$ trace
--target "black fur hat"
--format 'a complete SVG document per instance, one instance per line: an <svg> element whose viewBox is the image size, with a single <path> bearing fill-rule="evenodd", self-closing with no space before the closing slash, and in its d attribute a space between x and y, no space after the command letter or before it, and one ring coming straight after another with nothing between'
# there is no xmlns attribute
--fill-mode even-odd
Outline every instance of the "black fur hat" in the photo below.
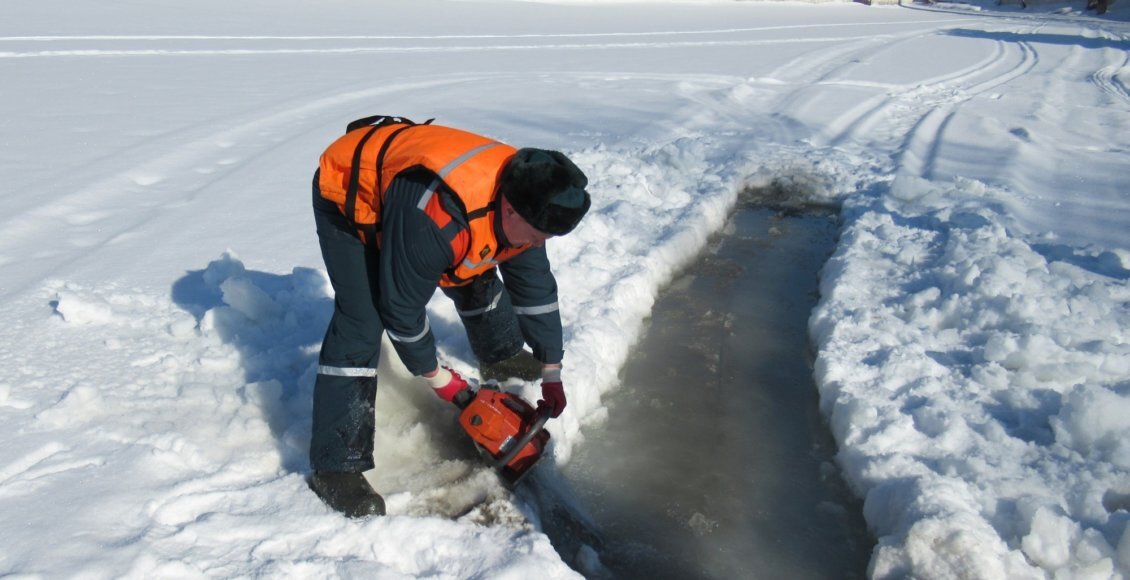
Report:
<svg viewBox="0 0 1130 580"><path fill-rule="evenodd" d="M564 235L573 230L591 206L590 196L585 190L588 180L582 171L561 152L531 148L523 148L511 159L501 173L499 189L521 217L538 230L553 235Z"/></svg>

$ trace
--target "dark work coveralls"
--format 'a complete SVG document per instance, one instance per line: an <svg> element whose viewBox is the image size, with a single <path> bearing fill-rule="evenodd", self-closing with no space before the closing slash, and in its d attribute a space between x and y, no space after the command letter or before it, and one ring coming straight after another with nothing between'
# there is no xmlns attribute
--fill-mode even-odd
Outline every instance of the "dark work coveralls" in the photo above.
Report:
<svg viewBox="0 0 1130 580"><path fill-rule="evenodd" d="M317 173L313 182L314 215L322 255L335 295L334 312L322 345L315 388L310 458L313 469L320 472L362 472L373 468L374 406L382 332L387 332L403 364L416 376L437 368L435 342L426 315L426 305L438 286L441 275L464 256L454 256L447 234L417 206L436 174L420 167L403 172L390 183L381 212L382 242L380 251L362 241L336 205L320 196ZM535 247L521 253L463 286L443 290L455 302L474 353L481 363L499 362L517 353L524 343L529 344L536 359L546 364L559 363L563 355L562 327L557 304L557 288L544 247ZM437 192L455 223L448 227L466 227L466 221L450 190L441 185ZM496 210L495 230L499 243L506 244Z"/></svg>

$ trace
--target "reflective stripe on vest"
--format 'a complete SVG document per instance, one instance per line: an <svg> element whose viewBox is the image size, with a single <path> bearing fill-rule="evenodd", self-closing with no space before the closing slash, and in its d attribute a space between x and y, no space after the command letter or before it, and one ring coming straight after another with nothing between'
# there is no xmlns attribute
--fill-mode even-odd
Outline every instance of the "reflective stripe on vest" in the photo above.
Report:
<svg viewBox="0 0 1130 580"><path fill-rule="evenodd" d="M469 159L478 153L486 149L500 145L500 143L494 142L490 142L479 146L468 151L452 161L437 173L437 179L432 182L418 204L418 208L423 211L442 182L442 181L450 172Z"/></svg>

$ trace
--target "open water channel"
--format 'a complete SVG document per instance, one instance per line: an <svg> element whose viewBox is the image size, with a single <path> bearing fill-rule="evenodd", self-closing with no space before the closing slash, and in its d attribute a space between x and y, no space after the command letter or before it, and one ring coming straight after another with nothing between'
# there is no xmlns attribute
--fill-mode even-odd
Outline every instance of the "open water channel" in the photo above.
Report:
<svg viewBox="0 0 1130 580"><path fill-rule="evenodd" d="M562 471L569 488L569 514L548 514L544 526L563 556L588 577L665 579L864 578L874 542L863 521L861 503L846 489L833 458L837 448L818 409L807 329L809 315L817 300L817 273L832 251L837 230L835 213L827 209L775 210L747 201L739 203L722 233L712 240L708 249L660 294L644 335L621 373L622 386L607 398L608 420L602 427L586 430L586 439Z"/></svg>

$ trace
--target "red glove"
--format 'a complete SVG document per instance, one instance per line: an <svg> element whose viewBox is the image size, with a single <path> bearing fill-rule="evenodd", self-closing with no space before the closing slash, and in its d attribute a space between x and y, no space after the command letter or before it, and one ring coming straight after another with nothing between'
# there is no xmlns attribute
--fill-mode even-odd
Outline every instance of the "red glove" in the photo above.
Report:
<svg viewBox="0 0 1130 580"><path fill-rule="evenodd" d="M553 382L542 382L542 399L538 401L537 409L548 408L550 411L550 417L555 418L562 413L566 406L566 399L562 382L557 381Z"/></svg>
<svg viewBox="0 0 1130 580"><path fill-rule="evenodd" d="M456 372L447 367L440 367L434 377L425 377L433 389L437 396L446 401L453 402L458 394L462 391L470 388L469 384Z"/></svg>

